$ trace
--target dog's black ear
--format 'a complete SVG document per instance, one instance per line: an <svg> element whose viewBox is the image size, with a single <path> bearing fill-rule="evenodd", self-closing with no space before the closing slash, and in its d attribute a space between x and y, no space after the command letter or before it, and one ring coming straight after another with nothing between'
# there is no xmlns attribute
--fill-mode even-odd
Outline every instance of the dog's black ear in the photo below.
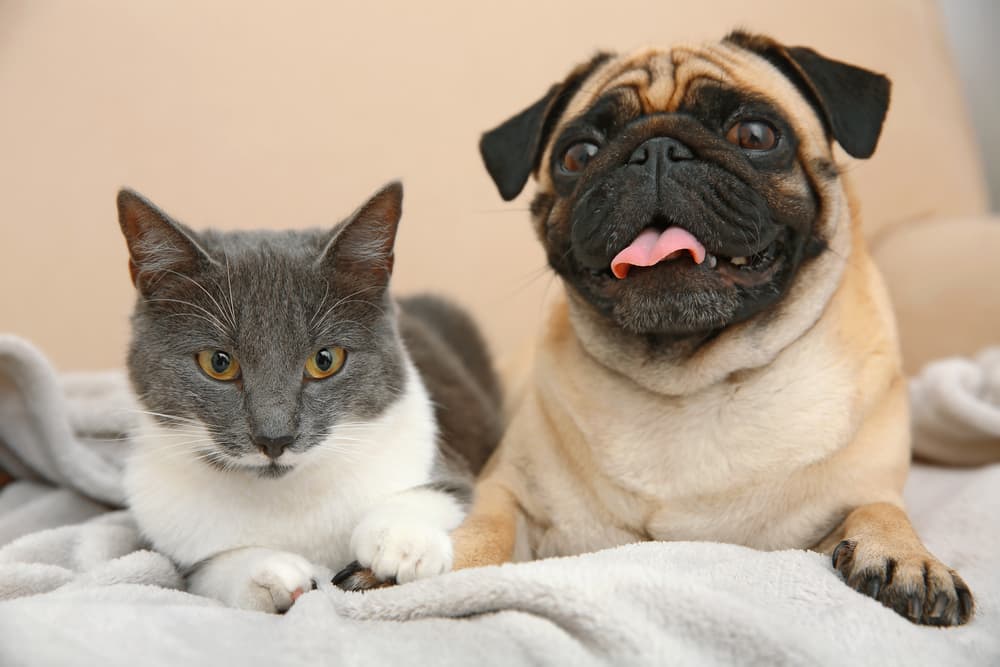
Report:
<svg viewBox="0 0 1000 667"><path fill-rule="evenodd" d="M553 85L541 99L495 128L483 134L479 146L482 158L503 199L509 202L521 192L530 176L537 167L548 138L571 97L594 70L609 59L612 55L600 52L588 62L576 68L563 82Z"/></svg>
<svg viewBox="0 0 1000 667"><path fill-rule="evenodd" d="M725 39L763 56L782 71L803 93L823 118L828 132L851 156L858 158L869 158L875 150L889 105L891 81L883 75L826 57L807 47L786 47L769 37L741 32L734 32Z"/></svg>

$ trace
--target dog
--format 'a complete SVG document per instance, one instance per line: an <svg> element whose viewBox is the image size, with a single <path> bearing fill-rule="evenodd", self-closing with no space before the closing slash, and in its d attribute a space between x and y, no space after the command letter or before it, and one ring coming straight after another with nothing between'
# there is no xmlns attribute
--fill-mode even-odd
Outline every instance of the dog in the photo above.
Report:
<svg viewBox="0 0 1000 667"><path fill-rule="evenodd" d="M535 232L564 288L548 312L530 371L512 407L505 437L481 476L470 516L453 534L456 568L586 552L643 540L714 540L766 550L809 548L828 554L847 584L917 623L946 626L966 623L974 613L973 596L959 575L930 554L916 534L903 507L902 492L911 457L907 397L890 301L865 245L855 207L833 153L833 142L855 158L869 158L874 152L889 105L891 83L885 76L759 35L736 31L717 43L594 56L528 108L482 136L480 148L487 169L505 201L515 198L533 174L538 188L530 208Z"/></svg>

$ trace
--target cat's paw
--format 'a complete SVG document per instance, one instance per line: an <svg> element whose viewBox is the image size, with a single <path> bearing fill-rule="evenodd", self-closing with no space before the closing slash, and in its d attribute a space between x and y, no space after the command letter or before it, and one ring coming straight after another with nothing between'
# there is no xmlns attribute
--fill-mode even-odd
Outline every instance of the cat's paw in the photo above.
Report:
<svg viewBox="0 0 1000 667"><path fill-rule="evenodd" d="M241 608L262 611L270 613L285 613L302 594L317 588L316 577L316 568L306 559L293 553L283 552L274 552L262 558L251 567L250 576L237 599L237 605Z"/></svg>
<svg viewBox="0 0 1000 667"><path fill-rule="evenodd" d="M449 533L436 526L426 523L408 521L376 514L363 520L354 531L351 541L351 549L361 567L369 568L379 581L394 580L400 584L444 573L451 569L453 561L453 551Z"/></svg>

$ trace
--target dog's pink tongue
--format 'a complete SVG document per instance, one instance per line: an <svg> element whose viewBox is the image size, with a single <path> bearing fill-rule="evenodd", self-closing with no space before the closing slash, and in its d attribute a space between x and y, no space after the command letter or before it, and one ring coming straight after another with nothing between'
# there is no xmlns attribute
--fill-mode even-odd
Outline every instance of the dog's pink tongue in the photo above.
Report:
<svg viewBox="0 0 1000 667"><path fill-rule="evenodd" d="M663 232L650 228L644 229L634 241L615 256L611 264L611 270L618 279L626 278L632 266L645 267L652 266L673 256L678 256L686 251L690 253L695 263L700 264L704 261L706 254L704 246L689 232L679 227L670 227Z"/></svg>

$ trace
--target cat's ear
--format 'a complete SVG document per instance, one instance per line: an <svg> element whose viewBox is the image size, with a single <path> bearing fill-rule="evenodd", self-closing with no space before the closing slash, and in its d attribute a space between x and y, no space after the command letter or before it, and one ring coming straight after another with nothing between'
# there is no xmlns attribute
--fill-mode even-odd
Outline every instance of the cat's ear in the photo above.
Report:
<svg viewBox="0 0 1000 667"><path fill-rule="evenodd" d="M335 277L348 277L354 282L370 283L374 287L387 287L392 271L394 260L394 244L402 210L403 187L397 180L384 186L348 218L336 227L330 240L319 259L321 265Z"/></svg>
<svg viewBox="0 0 1000 667"><path fill-rule="evenodd" d="M144 295L165 276L175 274L187 275L194 273L212 261L193 237L193 233L174 221L138 193L128 189L121 189L117 197L119 222L129 250L129 271L133 283Z"/></svg>

